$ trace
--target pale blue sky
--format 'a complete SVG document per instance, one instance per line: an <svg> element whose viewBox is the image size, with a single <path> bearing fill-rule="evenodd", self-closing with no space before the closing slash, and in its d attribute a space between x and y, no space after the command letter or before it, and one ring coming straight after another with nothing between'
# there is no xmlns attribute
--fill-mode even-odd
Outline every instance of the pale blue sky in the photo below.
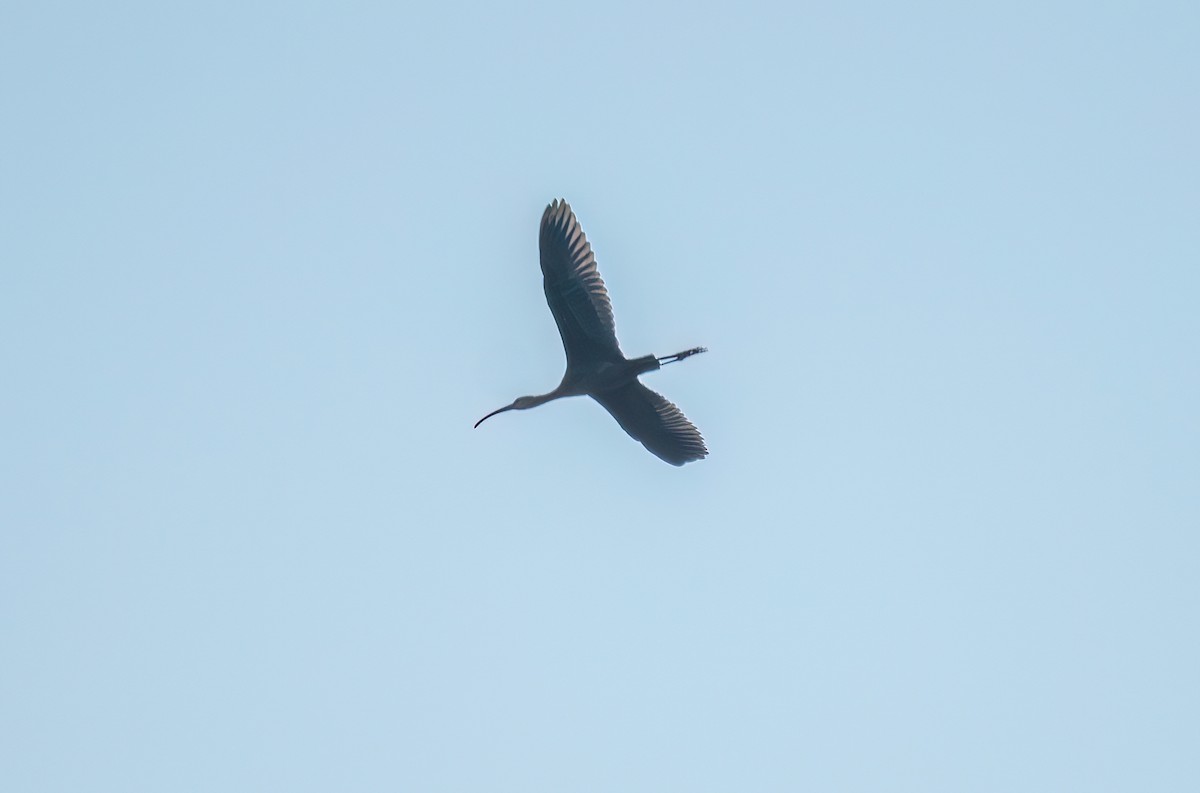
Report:
<svg viewBox="0 0 1200 793"><path fill-rule="evenodd" d="M0 369L0 781L10 791L889 791L1192 791L1200 789L1200 223L1200 13L1194 3L527 4L9 4L0 13ZM704 431L712 457L678 470L651 457L589 399L567 400L470 426L488 410L557 385L564 361L537 265L537 224L546 202L561 195L576 208L611 291L622 346L631 356L708 345L712 352L646 377Z"/></svg>

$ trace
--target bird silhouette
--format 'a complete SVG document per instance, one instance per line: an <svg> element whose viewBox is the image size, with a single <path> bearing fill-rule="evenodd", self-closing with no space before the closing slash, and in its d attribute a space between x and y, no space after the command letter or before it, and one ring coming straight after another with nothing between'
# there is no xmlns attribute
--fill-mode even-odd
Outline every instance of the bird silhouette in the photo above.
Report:
<svg viewBox="0 0 1200 793"><path fill-rule="evenodd" d="M707 350L699 346L663 358L650 355L628 360L617 343L612 306L588 240L567 201L556 199L547 206L541 221L539 246L546 298L561 335L566 357L566 370L559 386L547 394L521 397L483 417L475 424L476 428L490 417L509 410L525 410L562 397L589 395L606 409L627 433L660 459L677 466L706 457L708 452L700 432L673 403L639 382L640 375Z"/></svg>

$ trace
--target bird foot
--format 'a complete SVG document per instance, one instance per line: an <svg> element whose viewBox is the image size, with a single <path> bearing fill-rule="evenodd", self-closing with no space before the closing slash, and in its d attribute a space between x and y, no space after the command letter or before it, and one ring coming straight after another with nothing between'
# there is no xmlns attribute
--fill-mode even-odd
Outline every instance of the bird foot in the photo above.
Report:
<svg viewBox="0 0 1200 793"><path fill-rule="evenodd" d="M706 347L696 347L668 356L657 359L660 365L663 365L680 361L690 356L708 351Z"/></svg>

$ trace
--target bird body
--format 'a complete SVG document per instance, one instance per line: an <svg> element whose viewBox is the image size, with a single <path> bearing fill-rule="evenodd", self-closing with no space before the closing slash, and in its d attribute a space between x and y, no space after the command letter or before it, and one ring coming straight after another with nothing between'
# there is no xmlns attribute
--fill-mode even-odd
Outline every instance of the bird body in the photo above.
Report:
<svg viewBox="0 0 1200 793"><path fill-rule="evenodd" d="M650 355L628 360L621 351L615 335L615 321L605 285L597 269L591 248L572 210L565 201L556 200L547 206L542 218L539 245L546 297L563 342L568 367L558 387L546 394L521 397L483 417L475 426L501 411L530 409L560 397L589 395L603 406L632 437L661 459L676 466L703 458L708 454L701 434L673 404L641 383L637 377L706 350L700 346L662 358Z"/></svg>

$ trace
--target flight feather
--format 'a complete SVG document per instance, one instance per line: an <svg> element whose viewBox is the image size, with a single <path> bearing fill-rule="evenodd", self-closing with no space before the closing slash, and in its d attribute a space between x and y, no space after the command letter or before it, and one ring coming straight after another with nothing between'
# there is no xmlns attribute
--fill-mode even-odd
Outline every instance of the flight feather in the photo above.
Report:
<svg viewBox="0 0 1200 793"><path fill-rule="evenodd" d="M708 452L700 432L672 402L635 380L617 388L591 394L593 398L609 412L629 435L643 444L647 450L667 462L677 466L706 457Z"/></svg>
<svg viewBox="0 0 1200 793"><path fill-rule="evenodd" d="M542 219L539 239L540 259L547 301L560 331L569 366L617 360L621 355L615 332L615 324L611 303L604 283L597 268L594 254L584 232L567 202L557 199L547 206Z"/></svg>

